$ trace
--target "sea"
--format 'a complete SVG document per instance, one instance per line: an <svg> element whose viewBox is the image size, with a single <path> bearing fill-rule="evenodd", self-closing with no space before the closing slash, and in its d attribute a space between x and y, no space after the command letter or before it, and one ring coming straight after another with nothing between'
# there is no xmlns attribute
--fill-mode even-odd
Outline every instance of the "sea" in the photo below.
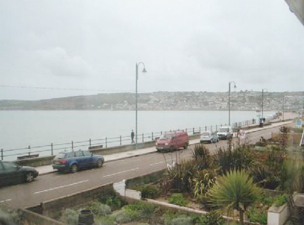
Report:
<svg viewBox="0 0 304 225"><path fill-rule="evenodd" d="M101 111L97 110L91 111L78 110L64 111L53 111L0 111L0 149L3 149L5 155L14 155L17 151L13 149L23 149L27 153L29 148L33 152L36 146L50 146L51 144L58 145L65 143L67 144L80 142L85 142L89 143L89 140L100 140L105 147L105 140L115 140L112 145L119 145L119 137L128 140L133 129L135 133L135 111ZM228 111L138 111L138 129L139 141L141 141L144 133L145 140L158 133L171 130L186 130L193 131L193 127L197 131L206 127L213 126L213 130L217 126L228 124ZM260 113L253 111L230 111L231 124L237 122L257 120ZM274 114L274 112L264 112L264 116ZM6 156L5 159L11 159L16 157L10 157ZM111 145L110 141L106 145ZM20 155L24 153L19 151ZM40 155L45 155L45 152Z"/></svg>

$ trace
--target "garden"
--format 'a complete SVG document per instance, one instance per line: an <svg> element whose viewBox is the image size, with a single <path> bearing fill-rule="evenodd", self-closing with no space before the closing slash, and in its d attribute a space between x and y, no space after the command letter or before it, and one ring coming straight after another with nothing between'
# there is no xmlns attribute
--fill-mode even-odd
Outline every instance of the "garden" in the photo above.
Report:
<svg viewBox="0 0 304 225"><path fill-rule="evenodd" d="M94 224L107 225L118 224L133 225L137 224L144 225L153 224L174 225L221 225L244 224L248 222L263 224L267 224L267 211L271 206L278 207L291 202L293 193L304 193L304 165L303 154L300 148L293 145L294 139L293 133L300 133L302 129L297 130L286 127L281 127L280 132L267 141L262 138L256 145L234 145L229 141L227 149L220 148L212 155L204 145L200 144L195 145L191 159L187 160L180 160L173 166L167 169L164 174L153 182L139 184L133 188L141 192L142 201L128 201L114 192L101 196L95 201L84 207L65 209L58 219L65 224L76 225L83 209L90 210L94 216ZM207 212L204 214L194 213L150 203L144 200L152 199L162 202ZM288 224L298 224L300 217L299 211L292 209ZM180 159L180 152L176 152L176 159Z"/></svg>
<svg viewBox="0 0 304 225"><path fill-rule="evenodd" d="M196 145L191 160L177 162L175 166L167 170L162 179L154 183L142 185L136 188L142 192L142 198L152 198L174 204L203 210L209 212L215 212L221 215L228 216L238 220L240 224L244 224L244 220L263 224L267 224L267 211L272 205L279 207L291 200L293 192L304 193L304 167L303 154L299 148L293 145L294 139L293 134L302 132L302 129L294 129L282 127L279 133L275 135L269 140L261 139L257 145L240 145L234 146L230 143L227 149L218 149L217 153L211 155L208 149L203 145ZM294 214L290 219L291 223L298 220L299 216Z"/></svg>
<svg viewBox="0 0 304 225"><path fill-rule="evenodd" d="M233 145L231 141L226 149L220 149L212 155L204 145L198 144L194 147L192 158L188 160L181 160L167 170L161 178L154 182L135 186L135 190L141 191L142 199L154 199L158 201L200 210L208 212L202 215L170 209L143 201L139 201L128 204L122 198L115 196L104 197L88 206L95 216L95 224L144 224L185 225L200 224L204 225L231 224L242 224L246 221L262 224L267 224L267 210L272 206L279 207L290 201L291 197L294 192L304 193L303 179L304 175L304 166L303 155L299 148L292 147L290 128L282 127L279 134L275 135L269 140L262 139L255 145ZM68 209L62 215L61 220L68 224L76 224L80 211ZM289 219L290 224L299 220L296 214ZM233 219L227 221L227 216ZM181 158L177 155L177 159Z"/></svg>

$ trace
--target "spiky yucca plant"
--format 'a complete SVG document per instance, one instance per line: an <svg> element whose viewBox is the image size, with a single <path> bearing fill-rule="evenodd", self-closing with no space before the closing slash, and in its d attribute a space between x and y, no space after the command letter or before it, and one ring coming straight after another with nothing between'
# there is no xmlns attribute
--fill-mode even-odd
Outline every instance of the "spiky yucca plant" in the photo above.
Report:
<svg viewBox="0 0 304 225"><path fill-rule="evenodd" d="M211 207L217 207L221 208L229 213L233 210L239 210L239 219L241 225L244 223L244 213L249 205L253 204L256 200L259 194L259 189L253 182L253 181L246 172L234 170L229 172L225 175L218 178L216 182L207 194Z"/></svg>

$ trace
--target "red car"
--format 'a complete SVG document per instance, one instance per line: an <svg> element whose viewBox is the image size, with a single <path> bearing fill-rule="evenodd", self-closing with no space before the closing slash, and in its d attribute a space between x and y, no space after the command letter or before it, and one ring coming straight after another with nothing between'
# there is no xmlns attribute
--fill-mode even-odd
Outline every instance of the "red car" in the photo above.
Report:
<svg viewBox="0 0 304 225"><path fill-rule="evenodd" d="M173 132L167 132L158 139L156 143L156 147L157 151L169 151L178 150L176 149L182 148L186 149L188 147L189 143L189 137L187 133L188 132L180 131L175 131Z"/></svg>

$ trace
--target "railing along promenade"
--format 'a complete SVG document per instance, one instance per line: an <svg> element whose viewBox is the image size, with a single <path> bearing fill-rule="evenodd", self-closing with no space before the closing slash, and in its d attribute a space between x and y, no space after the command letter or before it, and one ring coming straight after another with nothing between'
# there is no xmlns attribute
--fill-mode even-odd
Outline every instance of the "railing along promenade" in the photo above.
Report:
<svg viewBox="0 0 304 225"><path fill-rule="evenodd" d="M92 139L80 141L74 141L63 143L52 143L44 145L34 146L30 145L22 148L6 149L1 148L1 160L7 159L14 160L18 157L23 156L27 157L44 156L55 155L66 150L75 149L86 149L94 147L105 147L103 148L132 144L131 139L131 135L128 136L109 137L105 137L98 139ZM226 126L226 124L220 124L222 125L209 126L205 126L193 128L177 129L175 130L182 130L187 131L189 135L197 134L207 130L216 131L222 126ZM149 141L153 141L162 135L165 131L161 131L159 132L155 132L138 134L138 143L141 143ZM248 119L247 121L238 122L232 124L232 127L243 127L250 126L256 122ZM135 136L133 140L136 140Z"/></svg>

